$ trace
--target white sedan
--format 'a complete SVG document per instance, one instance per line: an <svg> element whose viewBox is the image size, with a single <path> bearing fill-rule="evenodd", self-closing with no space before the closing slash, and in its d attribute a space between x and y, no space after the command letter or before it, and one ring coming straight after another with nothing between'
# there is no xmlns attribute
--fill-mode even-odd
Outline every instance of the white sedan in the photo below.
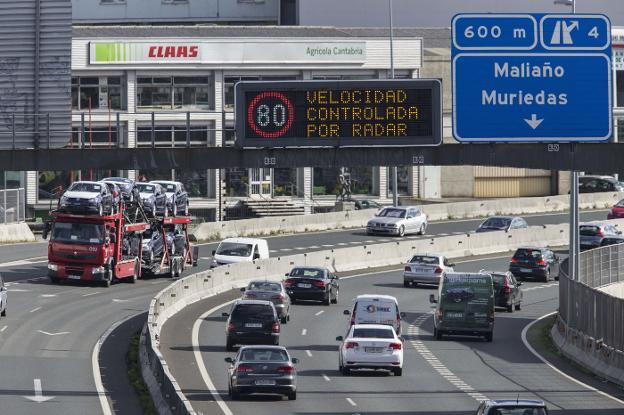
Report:
<svg viewBox="0 0 624 415"><path fill-rule="evenodd" d="M377 234L387 234L401 236L411 233L416 233L421 235L425 234L427 226L427 215L419 208L415 206L400 206L398 207L388 207L383 209L375 215L375 217L368 221L366 229L368 235Z"/></svg>
<svg viewBox="0 0 624 415"><path fill-rule="evenodd" d="M384 369L393 372L395 376L401 376L403 365L403 339L397 335L392 327L387 325L369 324L357 324L350 327L347 337L339 336L335 339L342 342L339 348L339 369L345 376L349 375L351 370L358 369Z"/></svg>
<svg viewBox="0 0 624 415"><path fill-rule="evenodd" d="M450 263L446 257L438 254L415 254L404 267L403 282L404 287L415 286L421 283L439 285L442 277L445 273L454 271L454 264Z"/></svg>

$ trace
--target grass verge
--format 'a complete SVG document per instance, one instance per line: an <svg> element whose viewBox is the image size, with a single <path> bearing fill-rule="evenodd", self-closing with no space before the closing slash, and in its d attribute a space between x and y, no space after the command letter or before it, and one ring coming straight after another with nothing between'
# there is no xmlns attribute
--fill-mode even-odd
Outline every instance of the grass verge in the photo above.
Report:
<svg viewBox="0 0 624 415"><path fill-rule="evenodd" d="M146 385L143 380L139 358L139 350L140 332L131 338L126 360L129 380L136 392L144 415L159 415L153 403L152 398Z"/></svg>

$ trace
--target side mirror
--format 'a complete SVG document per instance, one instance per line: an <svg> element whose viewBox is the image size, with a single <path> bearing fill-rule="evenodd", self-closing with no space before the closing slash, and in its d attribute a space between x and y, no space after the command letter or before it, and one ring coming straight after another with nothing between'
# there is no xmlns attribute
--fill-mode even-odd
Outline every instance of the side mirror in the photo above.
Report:
<svg viewBox="0 0 624 415"><path fill-rule="evenodd" d="M448 263L447 266L450 267L454 267L457 265L454 263Z"/></svg>
<svg viewBox="0 0 624 415"><path fill-rule="evenodd" d="M240 288L241 293L242 292L245 292L246 288L244 287Z"/></svg>
<svg viewBox="0 0 624 415"><path fill-rule="evenodd" d="M224 311L221 315L223 316L221 317L229 317L229 313L225 312Z"/></svg>
<svg viewBox="0 0 624 415"><path fill-rule="evenodd" d="M344 310L343 313L345 315L350 315L350 311L348 310Z"/></svg>
<svg viewBox="0 0 624 415"><path fill-rule="evenodd" d="M254 260L259 259L260 259L260 255L259 253L255 253L253 256L253 258Z"/></svg>
<svg viewBox="0 0 624 415"><path fill-rule="evenodd" d="M285 273L284 276L289 277L290 275L290 273Z"/></svg>
<svg viewBox="0 0 624 415"><path fill-rule="evenodd" d="M46 221L45 223L44 221L44 225L42 233L42 238L46 240L51 229L51 223L50 221Z"/></svg>
<svg viewBox="0 0 624 415"><path fill-rule="evenodd" d="M405 318L406 317L406 313L404 312L400 312L400 316L401 318Z"/></svg>
<svg viewBox="0 0 624 415"><path fill-rule="evenodd" d="M212 250L212 255L213 257L216 253L216 250Z"/></svg>
<svg viewBox="0 0 624 415"><path fill-rule="evenodd" d="M405 218L407 219L411 219L415 217L413 216L409 215Z"/></svg>
<svg viewBox="0 0 624 415"><path fill-rule="evenodd" d="M234 363L234 359L231 357L226 357L224 360L225 362L233 364Z"/></svg>
<svg viewBox="0 0 624 415"><path fill-rule="evenodd" d="M429 302L432 303L437 303L437 301L434 294L430 294L429 298Z"/></svg>
<svg viewBox="0 0 624 415"><path fill-rule="evenodd" d="M299 363L299 359L297 358L292 358L291 361L293 364L297 364Z"/></svg>
<svg viewBox="0 0 624 415"><path fill-rule="evenodd" d="M522 282L518 281L517 284L517 286L521 286L524 284Z"/></svg>
<svg viewBox="0 0 624 415"><path fill-rule="evenodd" d="M343 336L337 336L336 339L336 341L343 341Z"/></svg>
<svg viewBox="0 0 624 415"><path fill-rule="evenodd" d="M406 341L405 340L403 336L399 336L399 340L402 342Z"/></svg>

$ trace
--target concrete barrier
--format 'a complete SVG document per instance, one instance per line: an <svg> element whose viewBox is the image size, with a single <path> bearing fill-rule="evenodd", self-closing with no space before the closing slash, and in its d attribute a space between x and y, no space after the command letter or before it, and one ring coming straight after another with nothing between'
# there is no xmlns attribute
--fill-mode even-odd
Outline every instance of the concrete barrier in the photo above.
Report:
<svg viewBox="0 0 624 415"><path fill-rule="evenodd" d="M34 242L36 239L34 235L27 224L22 222L23 223L0 224L0 244L4 244L26 242Z"/></svg>
<svg viewBox="0 0 624 415"><path fill-rule="evenodd" d="M521 245L539 245L560 246L568 243L568 224L540 226L506 232L475 233L414 240L398 240L394 242L312 252L273 258L252 263L241 263L222 266L213 270L200 272L176 281L158 293L151 302L147 322L146 338L140 345L146 348L145 354L157 380L162 394L174 414L195 414L168 369L158 348L162 325L172 316L190 304L217 294L246 285L251 280L258 277L279 280L294 266L307 265L326 266L335 271L345 271L403 264L416 252L439 252L451 258L512 251Z"/></svg>
<svg viewBox="0 0 624 415"><path fill-rule="evenodd" d="M192 233L197 240L210 240L241 236L262 236L285 233L298 233L312 231L364 227L368 221L373 217L376 211L371 209L354 211L322 213L309 215L250 219L220 222L208 222L200 224ZM568 209L569 203L569 195L560 195L556 196L501 199L451 203L430 204L419 206L428 216L429 221L456 219L478 218L495 215L515 215L554 212L562 212ZM579 205L581 209L608 208L624 197L624 193L610 192L612 193L593 193L580 195Z"/></svg>

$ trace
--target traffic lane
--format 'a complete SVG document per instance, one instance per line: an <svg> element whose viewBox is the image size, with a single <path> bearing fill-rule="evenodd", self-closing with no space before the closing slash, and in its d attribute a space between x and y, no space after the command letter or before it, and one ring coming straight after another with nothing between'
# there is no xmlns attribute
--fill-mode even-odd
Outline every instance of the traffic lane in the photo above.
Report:
<svg viewBox="0 0 624 415"><path fill-rule="evenodd" d="M26 259L46 257L47 253L47 241L39 241L31 243L5 244L0 245L0 268L4 266L4 264Z"/></svg>
<svg viewBox="0 0 624 415"><path fill-rule="evenodd" d="M8 317L0 319L0 334L2 341L0 348L0 369L12 375L0 379L0 391L21 391L1 397L2 405L12 409L6 413L48 414L52 413L75 414L102 413L98 393L95 386L92 369L92 350L99 337L115 322L147 309L150 300L168 281L152 281L146 280L133 284L115 285L109 289L71 284L52 285L48 283L20 283L10 286ZM33 394L33 379L41 379L44 395L55 397L50 401L36 404L23 397ZM27 389L30 394L20 392Z"/></svg>

